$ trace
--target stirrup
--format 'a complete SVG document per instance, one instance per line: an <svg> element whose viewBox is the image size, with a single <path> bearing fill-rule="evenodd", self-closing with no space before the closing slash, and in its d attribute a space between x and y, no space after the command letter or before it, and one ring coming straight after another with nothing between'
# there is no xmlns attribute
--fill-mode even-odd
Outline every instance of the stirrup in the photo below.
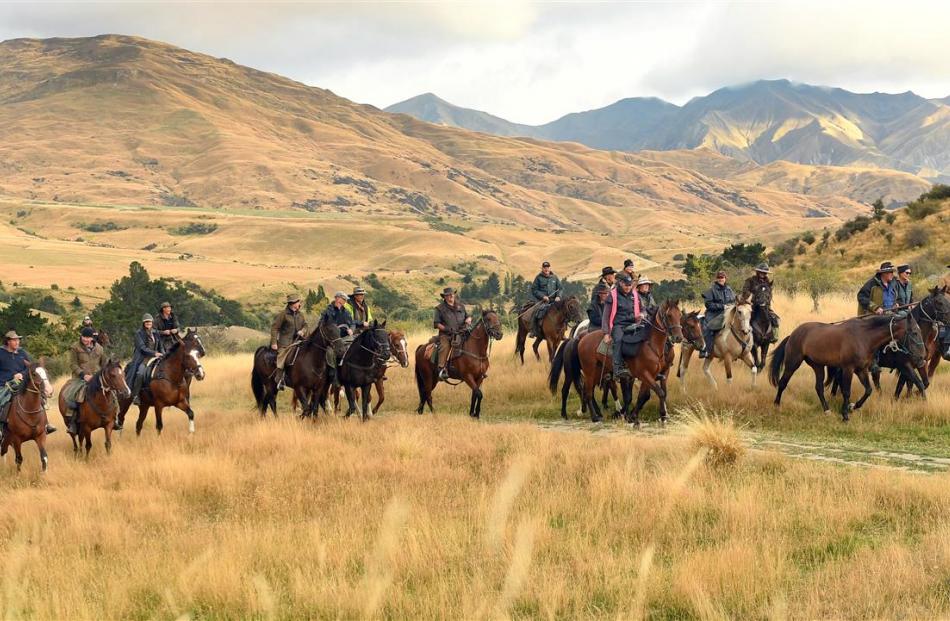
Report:
<svg viewBox="0 0 950 621"><path fill-rule="evenodd" d="M443 367L439 372L438 376L440 380L444 381L448 380L448 371L447 367Z"/></svg>

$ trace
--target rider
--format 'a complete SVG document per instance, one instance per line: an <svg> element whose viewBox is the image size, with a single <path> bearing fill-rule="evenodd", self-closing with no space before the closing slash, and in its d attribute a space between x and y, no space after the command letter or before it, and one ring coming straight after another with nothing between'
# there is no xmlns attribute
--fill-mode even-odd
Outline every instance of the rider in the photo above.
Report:
<svg viewBox="0 0 950 621"><path fill-rule="evenodd" d="M354 320L347 307L347 295L341 291L334 293L334 299L323 312L320 318L320 323L338 326L342 338L354 335ZM328 347L326 351L326 359L329 376L334 388L339 388L339 382L337 372L337 363L336 352L333 347Z"/></svg>
<svg viewBox="0 0 950 621"><path fill-rule="evenodd" d="M703 322L703 334L705 345L704 350L700 352L699 359L708 357L713 353L715 333L723 328L725 306L735 304L736 298L734 291L726 284L727 278L725 271L718 270L715 280L710 289L703 293L705 309L705 316Z"/></svg>
<svg viewBox="0 0 950 621"><path fill-rule="evenodd" d="M167 351L181 338L178 336L180 327L177 317L173 312L172 305L166 301L161 304L158 316L155 322L155 328L160 335L164 350Z"/></svg>
<svg viewBox="0 0 950 621"><path fill-rule="evenodd" d="M605 304L611 289L606 283L602 282L594 286L591 303L587 310L587 314L589 322L587 333L602 329L604 309Z"/></svg>
<svg viewBox="0 0 950 621"><path fill-rule="evenodd" d="M373 320L373 314L365 299L366 291L363 287L357 286L353 291L347 302L346 307L353 320L356 331L359 332L368 327Z"/></svg>
<svg viewBox="0 0 950 621"><path fill-rule="evenodd" d="M531 286L530 293L536 301L536 310L532 321L533 335L538 336L542 335L541 322L551 302L559 302L562 289L561 280L553 273L549 261L544 261L541 266L541 271L536 276Z"/></svg>
<svg viewBox="0 0 950 621"><path fill-rule="evenodd" d="M94 326L91 317L87 315L83 319L81 324L80 329L81 330L88 327L92 329L94 334L94 338L96 342L99 342L99 332Z"/></svg>
<svg viewBox="0 0 950 621"><path fill-rule="evenodd" d="M107 357L102 346L96 342L94 330L90 327L84 327L80 334L79 342L70 349L71 369L71 378L61 390L64 396L68 421L68 430L70 434L77 435L79 431L78 426L78 417L79 405L83 399L85 386L107 363Z"/></svg>
<svg viewBox="0 0 950 621"><path fill-rule="evenodd" d="M637 293L639 297L640 307L645 310L656 308L657 304L652 293L652 287L655 283L646 276L639 278L637 285Z"/></svg>
<svg viewBox="0 0 950 621"><path fill-rule="evenodd" d="M447 364L453 337L471 324L471 319L462 303L457 301L455 288L446 287L441 294L442 302L435 307L433 325L438 331L438 358L439 380L448 380Z"/></svg>
<svg viewBox="0 0 950 621"><path fill-rule="evenodd" d="M896 305L896 292L893 282L896 270L891 262L887 261L882 263L876 274L863 285L857 294L858 306L858 315L873 314L882 314Z"/></svg>
<svg viewBox="0 0 950 621"><path fill-rule="evenodd" d="M28 353L20 347L21 337L13 330L9 330L4 337L4 347L0 349L0 440L7 434L7 420L10 403L14 394L24 379L24 375L27 370L27 363L32 361ZM47 424L46 431L48 435L55 432L55 428Z"/></svg>
<svg viewBox="0 0 950 621"><path fill-rule="evenodd" d="M894 281L897 306L905 306L910 305L913 301L913 286L910 278L912 274L911 265L904 264L897 267L897 279Z"/></svg>
<svg viewBox="0 0 950 621"><path fill-rule="evenodd" d="M132 361L126 368L126 383L132 387L133 403L138 405L141 391L147 371L147 365L153 359L161 358L164 354L164 349L158 332L153 329L153 316L147 313L142 316L142 324L135 334L135 344Z"/></svg>
<svg viewBox="0 0 950 621"><path fill-rule="evenodd" d="M305 337L308 332L306 319L301 309L301 299L299 295L289 294L286 301L286 306L275 318L272 324L270 345L271 349L277 351L277 355L275 375L277 382L277 389L282 390L284 386L284 368L286 360L295 342Z"/></svg>
<svg viewBox="0 0 950 621"><path fill-rule="evenodd" d="M755 267L754 274L745 280L742 289L742 295L748 298L757 307L767 312L771 327L769 342L775 344L778 340L779 318L771 308L774 281L769 279L770 267L765 261Z"/></svg>
<svg viewBox="0 0 950 621"><path fill-rule="evenodd" d="M612 290L604 305L603 323L605 335L604 339L608 344L613 343L612 358L614 377L619 378L630 375L625 365L622 353L622 340L624 329L641 321L641 314L640 299L634 290L633 278L628 274L624 273L617 278L618 286Z"/></svg>

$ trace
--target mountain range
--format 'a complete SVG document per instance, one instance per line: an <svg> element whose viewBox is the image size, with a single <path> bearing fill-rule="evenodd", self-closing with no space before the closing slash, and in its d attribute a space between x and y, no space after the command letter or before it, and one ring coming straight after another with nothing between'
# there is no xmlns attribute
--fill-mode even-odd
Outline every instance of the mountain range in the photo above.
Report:
<svg viewBox="0 0 950 621"><path fill-rule="evenodd" d="M547 124L534 126L511 123L483 112L457 107L429 93L389 106L386 111L408 114L425 121L506 136L524 136L547 140L578 142L597 149L629 151L656 150L709 149L740 160L763 164L782 160L801 164L887 168L907 172L934 181L950 179L950 98L930 101L911 92L897 94L875 93L866 94L781 80L763 80L745 85L723 88L679 106L656 98L628 98L599 109L569 114Z"/></svg>

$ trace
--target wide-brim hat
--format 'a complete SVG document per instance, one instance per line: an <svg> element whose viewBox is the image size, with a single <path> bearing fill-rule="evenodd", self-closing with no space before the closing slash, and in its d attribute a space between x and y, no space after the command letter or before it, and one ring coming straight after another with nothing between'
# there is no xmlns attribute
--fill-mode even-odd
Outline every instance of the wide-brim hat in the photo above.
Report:
<svg viewBox="0 0 950 621"><path fill-rule="evenodd" d="M647 284L651 285L656 283L647 277L642 277L638 280L637 284L638 286Z"/></svg>
<svg viewBox="0 0 950 621"><path fill-rule="evenodd" d="M456 294L456 290L451 287L447 287L443 289L443 290L440 294L440 296L444 298L445 297L449 295L453 295Z"/></svg>
<svg viewBox="0 0 950 621"><path fill-rule="evenodd" d="M354 288L352 295L364 295L368 292L362 287L358 286Z"/></svg>
<svg viewBox="0 0 950 621"><path fill-rule="evenodd" d="M341 291L337 291L334 295L334 299L339 298L345 300L349 297L347 295L345 292Z"/></svg>
<svg viewBox="0 0 950 621"><path fill-rule="evenodd" d="M141 318L142 323L149 321L149 322L154 321L154 319L152 315L148 313L144 313L146 314L143 314L142 319Z"/></svg>
<svg viewBox="0 0 950 621"><path fill-rule="evenodd" d="M598 283L593 290L594 294L607 293L610 291L610 287L604 283Z"/></svg>
<svg viewBox="0 0 950 621"><path fill-rule="evenodd" d="M896 269L891 262L887 261L882 263L876 273L878 274L887 273L895 273Z"/></svg>
<svg viewBox="0 0 950 621"><path fill-rule="evenodd" d="M767 263L764 262L757 265L754 269L754 271L768 274L771 272L770 267Z"/></svg>
<svg viewBox="0 0 950 621"><path fill-rule="evenodd" d="M301 297L299 295L295 294L288 294L286 299L286 303L289 304L293 304L301 301Z"/></svg>
<svg viewBox="0 0 950 621"><path fill-rule="evenodd" d="M4 340L6 341L12 339L20 339L24 338L17 334L15 330L9 330L4 336Z"/></svg>
<svg viewBox="0 0 950 621"><path fill-rule="evenodd" d="M616 274L616 270L610 266L607 266L602 268L601 276L605 276L613 274Z"/></svg>
<svg viewBox="0 0 950 621"><path fill-rule="evenodd" d="M80 335L83 337L93 337L95 336L95 332L92 328L87 326L82 329Z"/></svg>

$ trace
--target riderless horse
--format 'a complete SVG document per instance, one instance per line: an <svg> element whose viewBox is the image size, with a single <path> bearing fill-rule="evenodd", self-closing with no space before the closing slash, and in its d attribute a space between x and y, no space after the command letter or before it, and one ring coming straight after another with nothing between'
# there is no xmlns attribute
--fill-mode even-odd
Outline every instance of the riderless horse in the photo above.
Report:
<svg viewBox="0 0 950 621"><path fill-rule="evenodd" d="M357 411L354 389L359 389L361 398L361 421L368 421L370 410L370 387L382 378L391 355L389 335L385 328L386 322L379 323L374 320L370 327L362 331L354 340L340 361L338 368L340 384L344 387L348 403L347 418Z"/></svg>
<svg viewBox="0 0 950 621"><path fill-rule="evenodd" d="M126 380L119 361L110 358L104 367L93 376L84 388L85 398L76 411L78 435L70 434L74 449L74 453L78 455L81 445L85 445L86 456L88 456L92 446L92 431L100 428L104 429L106 453L111 453L113 428L120 410L119 398L127 399L131 397L131 392ZM67 407L65 394L61 389L58 401L59 410L68 427Z"/></svg>
<svg viewBox="0 0 950 621"><path fill-rule="evenodd" d="M0 445L0 456L5 456L11 444L14 449L17 472L21 470L23 459L21 448L23 443L32 440L37 444L43 472L48 470L48 457L45 445L46 437L47 418L45 406L45 400L52 397L53 390L42 360L38 365L27 361L24 377L9 404L7 430Z"/></svg>
<svg viewBox="0 0 950 621"><path fill-rule="evenodd" d="M725 307L723 328L716 332L709 356L703 362L703 371L713 389L718 389L718 385L710 370L713 358L721 359L725 367L728 384L732 382L732 365L735 360L742 360L750 369L752 376L752 384L754 388L758 369L751 352L753 344L751 320L752 308L748 299L740 298L736 304ZM688 370L690 359L695 348L692 343L686 343L681 349L677 377L683 378ZM683 388L685 393L687 383L683 381Z"/></svg>
<svg viewBox="0 0 950 621"><path fill-rule="evenodd" d="M540 323L542 334L536 335L532 348L537 360L541 361L539 349L542 340L546 343L549 361L552 361L558 346L564 338L565 331L570 323L579 323L582 319L581 306L576 296L572 296L551 303ZM518 330L516 338L516 352L519 356L522 364L524 363L525 342L534 322L533 313L528 311L536 307L538 303L531 303L522 308L521 313L518 318Z"/></svg>
<svg viewBox="0 0 950 621"><path fill-rule="evenodd" d="M491 310L483 310L478 320L462 335L462 343L447 364L448 378L463 382L469 386L472 392L469 413L470 417L479 418L483 396L481 385L487 375L490 362L489 358L492 340L500 340L503 336L500 320L498 314ZM433 412L432 393L437 384L438 372L430 357L432 351L430 347L435 347L434 341L418 346L415 353L416 362L415 369L416 381L420 399L416 413L422 414L426 403Z"/></svg>
<svg viewBox="0 0 950 621"><path fill-rule="evenodd" d="M900 371L894 397L898 398L906 385L908 398L912 391L911 383L918 388L919 393L923 396L942 358L938 341L940 324L950 324L950 299L947 286L933 288L928 295L913 307L911 313L920 328L926 351L924 364L914 370L909 356L899 351L887 351L878 356L878 366L882 368L894 368ZM872 377L875 387L880 391L880 370L873 370Z"/></svg>

